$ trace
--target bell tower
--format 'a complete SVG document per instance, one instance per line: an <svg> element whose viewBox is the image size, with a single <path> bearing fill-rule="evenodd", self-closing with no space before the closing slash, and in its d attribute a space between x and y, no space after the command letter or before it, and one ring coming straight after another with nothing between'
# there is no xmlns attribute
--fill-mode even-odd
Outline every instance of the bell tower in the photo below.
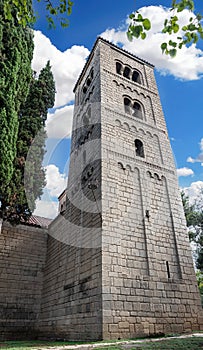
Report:
<svg viewBox="0 0 203 350"><path fill-rule="evenodd" d="M66 206L66 210L51 224L42 308L42 327L53 335L59 335L69 339L112 339L159 334L178 333L202 329L201 304L187 234L174 161L156 84L152 65L98 37L86 64L75 86L75 104ZM50 298L47 284L57 284L56 294ZM47 326L46 321L52 319L52 326ZM53 272L56 268L63 278Z"/></svg>

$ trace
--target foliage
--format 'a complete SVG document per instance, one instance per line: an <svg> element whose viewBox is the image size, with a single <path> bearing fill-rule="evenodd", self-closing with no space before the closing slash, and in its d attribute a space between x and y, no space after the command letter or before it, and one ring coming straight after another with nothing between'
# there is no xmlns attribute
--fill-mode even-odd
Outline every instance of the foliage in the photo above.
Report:
<svg viewBox="0 0 203 350"><path fill-rule="evenodd" d="M32 74L31 63L33 52L33 39L32 34L29 28L24 28L18 23L16 9L11 9L12 18L9 21L4 15L4 1L0 0L0 127L1 131L0 136L0 157L1 161L0 174L0 216L3 216L3 212L6 209L3 205L3 199L8 188L14 171L14 160L16 156L16 146L19 124L18 115L21 104L26 99Z"/></svg>
<svg viewBox="0 0 203 350"><path fill-rule="evenodd" d="M171 9L171 15L169 19L166 18L163 24L162 32L171 35L177 35L175 39L164 42L161 44L161 48L162 52L173 57L177 54L177 49L180 49L184 46L190 45L197 42L199 39L203 39L202 15L198 13L194 14L193 12L195 7L193 0L172 0ZM132 41L134 36L136 38L146 39L147 33L151 28L151 21L147 18L143 18L139 11L136 11L136 13L132 13L129 17L131 21L128 28L127 35L129 40ZM191 11L191 16L189 20L188 24L181 27L179 23L179 19L178 14L186 9Z"/></svg>
<svg viewBox="0 0 203 350"><path fill-rule="evenodd" d="M202 305L203 308L203 273L201 271L197 271L196 274L198 286L200 292Z"/></svg>
<svg viewBox="0 0 203 350"><path fill-rule="evenodd" d="M194 4L194 0L172 0L171 9L170 8L171 13L170 17L165 19L163 26L162 33L173 35L177 35L175 39L164 42L161 45L162 52L173 57L176 55L178 49L180 49L184 46L190 45L197 42L199 39L203 39L202 15L199 13L194 13L195 8ZM69 23L68 17L72 14L73 1L69 0L36 0L39 2L44 2L47 13L46 17L50 28L55 28L55 20L58 19L62 27L67 27ZM4 12L6 19L11 20L12 18L12 9L16 10L18 21L24 27L29 23L33 23L36 19L30 11L30 5L29 1L13 0L4 0ZM131 41L135 38L140 38L144 40L151 28L151 23L149 18L143 18L140 12L137 11L129 16L131 21L127 31L127 38ZM179 20L179 13L186 9L192 12L188 23L183 26L180 25Z"/></svg>
<svg viewBox="0 0 203 350"><path fill-rule="evenodd" d="M55 85L49 61L45 68L40 72L38 80L33 76L27 98L24 104L22 104L19 114L19 128L17 144L17 154L14 165L15 165L15 171L4 195L3 201L2 201L4 209L4 217L11 222L18 223L23 219L26 220L31 214L35 208L35 200L41 196L45 185L45 174L42 167L42 163L45 152L45 143L46 135L44 128L48 108L53 107L55 95Z"/></svg>
<svg viewBox="0 0 203 350"><path fill-rule="evenodd" d="M55 21L56 17L60 22L61 27L68 27L69 22L67 17L72 13L73 2L69 0L58 0L55 6L54 1L48 0L43 0L46 5L47 14L46 16L49 26L55 28ZM33 23L36 19L30 11L29 1L25 0L24 1L18 0L4 0L4 10L5 16L7 20L12 20L12 8L15 8L17 12L19 24L24 27L29 23ZM41 0L36 1L41 2Z"/></svg>
<svg viewBox="0 0 203 350"><path fill-rule="evenodd" d="M182 199L187 225L189 229L189 237L190 241L195 243L196 247L196 255L197 253L196 265L197 269L203 271L203 188L198 199L193 205L190 205L189 201L189 197L187 196L182 192Z"/></svg>
<svg viewBox="0 0 203 350"><path fill-rule="evenodd" d="M166 338L162 340L145 340L139 341L139 340L131 342L129 339L126 344L126 340L123 344L116 344L116 342L112 341L112 345L105 345L105 342L102 346L100 345L96 346L96 342L89 342L88 344L94 344L94 350L120 350L127 349L131 350L135 349L162 350L186 350L184 349L191 350L198 350L202 348L203 342L203 338L199 336L191 336L193 337L181 338ZM53 347L55 348L60 347L60 348L66 345L82 344L82 342L69 342L41 341L7 341L2 343L2 349L17 350L36 350L40 348L41 350L46 349ZM87 346L87 341L85 344Z"/></svg>

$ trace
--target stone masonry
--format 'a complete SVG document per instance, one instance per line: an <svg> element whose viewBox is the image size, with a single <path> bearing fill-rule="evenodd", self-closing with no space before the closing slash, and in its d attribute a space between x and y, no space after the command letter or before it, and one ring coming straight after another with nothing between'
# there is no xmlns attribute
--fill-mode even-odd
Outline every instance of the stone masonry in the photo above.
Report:
<svg viewBox="0 0 203 350"><path fill-rule="evenodd" d="M58 216L51 225L49 231L51 236L48 241L47 261L45 273L40 329L43 335L57 336L70 339L113 339L163 333L180 333L202 328L202 310L190 250L182 205L178 188L176 171L156 83L152 65L126 52L99 37L75 86L75 107L73 125L71 154L67 192L67 208L63 215Z"/></svg>
<svg viewBox="0 0 203 350"><path fill-rule="evenodd" d="M21 328L25 325L23 318L29 320L28 312L33 313L32 323L27 321L28 328L33 335L52 339L87 340L112 339L162 334L190 332L203 329L203 318L200 298L196 281L179 190L174 162L153 70L153 66L99 37L75 86L75 102L68 184L66 191L66 206L62 202L60 215L50 224L48 238L44 250L45 238L35 236L32 244L39 244L41 252L37 258L35 250L31 252L36 258L32 264L33 269L38 260L38 272L43 270L43 279L41 273L34 276L30 266L25 278L25 273L30 251L26 252L27 259L17 270L25 279L23 291L27 297L20 302L17 292L15 304L21 310L22 318L18 323ZM11 300L4 295L7 304ZM27 305L23 313L23 304Z"/></svg>
<svg viewBox="0 0 203 350"><path fill-rule="evenodd" d="M32 224L13 226L5 222L3 224L0 236L0 340L13 339L32 339L37 336L34 332L36 324L40 313L42 284L43 282L43 270L45 266L47 239L47 229L37 221L37 217L32 217ZM48 219L44 222L51 222Z"/></svg>

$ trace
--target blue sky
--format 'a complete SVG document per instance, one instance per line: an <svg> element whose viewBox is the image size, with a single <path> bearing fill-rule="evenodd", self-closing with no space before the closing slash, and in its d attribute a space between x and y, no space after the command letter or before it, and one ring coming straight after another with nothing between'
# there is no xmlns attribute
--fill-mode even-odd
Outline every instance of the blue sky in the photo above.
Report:
<svg viewBox="0 0 203 350"><path fill-rule="evenodd" d="M38 73L49 58L57 85L57 91L55 107L48 115L47 129L48 133L47 152L44 163L47 170L47 185L41 202L38 201L36 214L51 217L56 216L57 197L65 186L67 180L68 162L70 146L70 137L74 98L72 91L75 82L98 35L102 35L107 39L156 65L155 74L176 164L178 170L180 187L188 187L188 193L193 197L198 194L198 190L203 183L203 105L202 101L203 83L203 43L198 43L197 47L182 50L174 60L161 54L159 47L164 38L159 29L164 17L169 12L158 5L169 7L171 1L135 1L131 0L125 1L92 1L76 0L70 18L70 26L64 30L57 24L56 30L49 30L45 17L45 13L42 3L35 2L35 9L39 14L39 18L35 26L35 50L33 62L33 67ZM153 17L154 28L148 42L135 41L131 43L127 42L125 33L127 26L126 21L127 17L132 11L142 7L142 15L149 15ZM191 15L185 12L181 16L181 24ZM203 3L198 1L198 11L203 13Z"/></svg>

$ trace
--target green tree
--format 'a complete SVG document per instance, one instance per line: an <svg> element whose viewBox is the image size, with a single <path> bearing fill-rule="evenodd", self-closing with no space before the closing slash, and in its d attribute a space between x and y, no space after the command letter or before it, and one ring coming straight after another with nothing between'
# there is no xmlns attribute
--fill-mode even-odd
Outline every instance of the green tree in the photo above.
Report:
<svg viewBox="0 0 203 350"><path fill-rule="evenodd" d="M55 27L55 19L58 19L62 27L67 27L69 23L68 18L72 12L73 1L67 0L59 0L55 1L47 0L42 0L46 5L46 10L47 12L46 17L50 27ZM10 20L12 19L12 9L15 8L17 12L19 24L25 27L29 23L33 23L36 19L30 11L29 5L29 1L25 0L24 1L18 0L4 0L4 13L7 19ZM41 0L36 1L41 2Z"/></svg>
<svg viewBox="0 0 203 350"><path fill-rule="evenodd" d="M175 39L164 42L161 45L162 52L173 57L176 55L178 49L180 49L186 45L190 45L193 43L197 43L199 39L203 39L202 15L199 13L195 13L195 1L191 0L172 0L171 7L171 14L170 19L166 18L163 24L162 32L165 33L177 35ZM46 4L47 15L46 16L50 27L55 27L55 19L58 18L62 27L67 27L69 22L68 18L72 12L73 2L69 0L58 0L54 2L48 0L43 0ZM135 38L140 38L144 40L151 28L151 23L149 18L143 18L139 11L136 11L129 16L131 22L129 25L127 33L128 39L132 41ZM8 19L12 18L11 10L13 6L17 9L19 22L20 23L25 26L28 21L32 22L36 19L30 15L26 0L25 1L15 0L4 0L4 8L5 14ZM188 23L181 27L179 20L179 13L186 9L192 12ZM38 0L39 3L42 0Z"/></svg>
<svg viewBox="0 0 203 350"><path fill-rule="evenodd" d="M203 306L203 273L201 271L197 271L196 274L198 286L200 292L201 298L202 308Z"/></svg>
<svg viewBox="0 0 203 350"><path fill-rule="evenodd" d="M1 161L0 172L0 217L4 216L5 208L3 204L5 194L8 189L14 170L14 161L17 149L16 146L18 134L19 122L18 116L21 104L25 101L28 91L32 75L31 64L33 53L33 36L31 30L22 26L17 19L17 13L15 8L11 9L12 18L9 20L5 17L4 6L4 1L0 0L0 131L0 157ZM27 6L30 7L30 2L27 0Z"/></svg>
<svg viewBox="0 0 203 350"><path fill-rule="evenodd" d="M196 247L196 255L195 264L197 269L196 274L199 291L201 296L202 308L203 306L203 190L202 188L201 194L197 201L192 205L189 202L189 197L185 195L186 194L182 191L181 193L182 201L185 215L187 224L189 231L188 230L190 242L194 243Z"/></svg>
<svg viewBox="0 0 203 350"><path fill-rule="evenodd" d="M14 163L15 167L15 171L3 199L4 215L5 218L11 222L18 223L23 219L26 220L35 209L35 202L42 194L45 183L45 174L42 165L43 158L45 153L45 147L46 133L44 130L45 120L46 122L48 108L53 107L55 96L55 85L49 61L44 69L42 69L39 75L39 78L33 77L31 81L29 92L25 103L21 105L19 116L19 127L17 143L17 155Z"/></svg>
<svg viewBox="0 0 203 350"><path fill-rule="evenodd" d="M203 271L203 188L198 199L192 206L189 202L189 197L184 194L186 193L182 192L181 194L187 225L189 229L189 237L190 241L195 243L196 247L196 261L195 261L197 269Z"/></svg>
<svg viewBox="0 0 203 350"><path fill-rule="evenodd" d="M172 0L171 7L171 12L170 19L166 18L163 25L162 33L166 33L170 35L176 35L176 38L167 42L163 42L161 45L162 52L173 57L176 55L178 49L180 49L184 46L194 44L192 43L197 43L199 39L203 39L202 15L199 13L195 13L195 4L193 0ZM147 36L147 32L151 30L151 21L147 18L143 18L139 10L134 13L130 14L129 19L130 17L131 22L129 25L127 33L128 38L131 42L135 38L140 38L144 40ZM191 12L191 16L187 24L183 26L180 25L179 20L179 13L186 9Z"/></svg>

